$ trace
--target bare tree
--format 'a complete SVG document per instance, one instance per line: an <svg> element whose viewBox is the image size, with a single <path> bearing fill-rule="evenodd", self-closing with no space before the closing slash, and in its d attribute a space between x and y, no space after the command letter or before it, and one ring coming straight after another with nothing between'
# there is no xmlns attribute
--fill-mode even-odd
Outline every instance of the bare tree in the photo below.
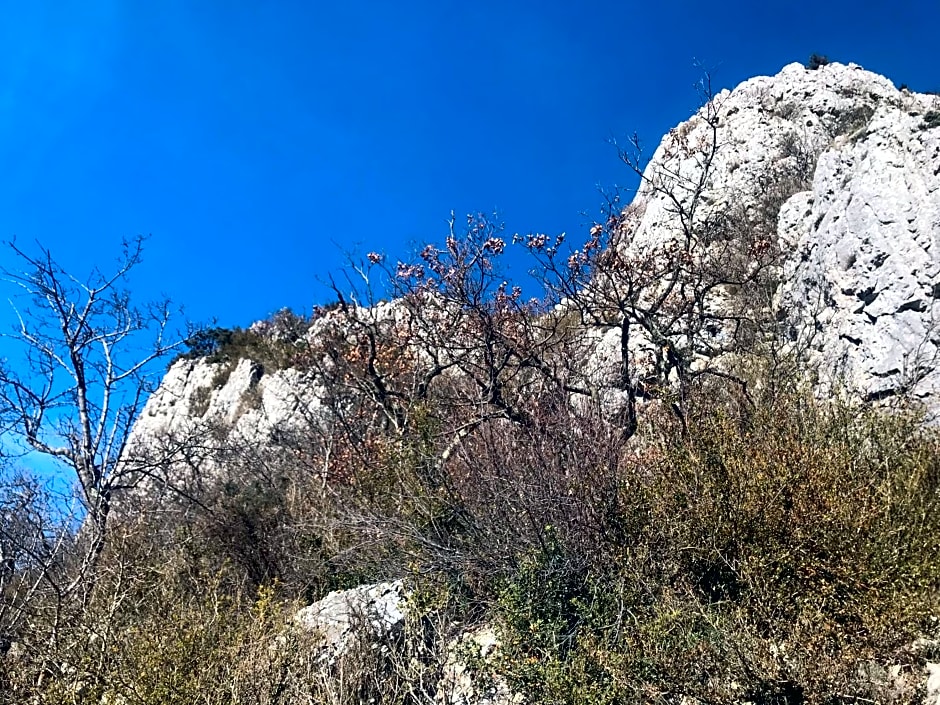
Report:
<svg viewBox="0 0 940 705"><path fill-rule="evenodd" d="M572 396L590 397L570 357L564 355L567 333L558 317L547 315L540 301L525 298L521 289L504 281L499 259L509 247L498 220L477 213L460 222L453 217L442 243L425 246L408 261L395 261L375 252L353 260L332 284L338 303L315 314L302 365L323 392L310 410L310 428L295 448L296 456L323 478L323 492L343 496L331 504L341 508L342 524L363 537L362 544L386 542L397 550L425 551L445 562L458 559L458 535L481 535L464 511L465 456L500 429L539 434L547 418L563 418Z"/></svg>
<svg viewBox="0 0 940 705"><path fill-rule="evenodd" d="M169 336L171 309L168 300L140 307L134 304L124 285L131 270L141 262L143 237L124 242L115 270L107 274L96 269L83 281L65 271L46 248L39 246L37 254L29 254L14 242L7 244L22 269L3 268L3 277L18 290L11 300L18 321L14 331L3 336L9 342L9 357L0 361L0 432L19 441L20 446L53 459L74 476L86 514L82 526L83 544L78 570L65 592L71 592L92 574L105 544L105 535L114 493L133 484L137 476L133 464L124 462L123 456L133 422L163 371L153 363L178 346L179 338Z"/></svg>
<svg viewBox="0 0 940 705"><path fill-rule="evenodd" d="M560 310L576 314L583 326L620 328L620 389L625 392L626 402L621 423L628 437L637 429L637 399L654 397L666 400L684 423L693 384L704 377L721 378L747 393L746 381L719 363L722 357L750 348L772 325L769 305L780 260L775 235L776 211L769 217L762 199L753 215L735 203L738 195L720 191L714 160L720 149L721 102L712 92L707 73L700 84L703 103L697 115L668 134L660 159L647 165L639 139L635 135L626 147L618 147L621 159L641 181L631 205L624 207L618 193L608 198L605 220L595 223L581 249L562 250L558 241L545 235L528 235L524 242L538 260L546 288L555 294ZM654 238L641 230L649 207L658 207Z"/></svg>
<svg viewBox="0 0 940 705"><path fill-rule="evenodd" d="M5 652L24 626L45 613L45 622L55 629L59 620L63 585L59 579L59 571L72 545L72 526L75 503L33 477L20 473L0 472L0 654Z"/></svg>
<svg viewBox="0 0 940 705"><path fill-rule="evenodd" d="M560 353L565 336L557 317L547 316L540 300L524 298L522 288L510 285L502 276L499 259L508 247L497 219L473 213L461 224L452 216L442 245L426 245L412 260L391 262L378 253L370 253L361 261L353 262L333 288L339 300L314 338L314 366L329 392L324 399L342 433L356 435L354 447L369 448L362 434L374 433L412 439L432 427L437 466L446 462L460 443L482 425L495 421L521 426L532 424L533 400L553 397L560 400L567 394L588 394ZM391 301L380 301L377 292L389 294Z"/></svg>

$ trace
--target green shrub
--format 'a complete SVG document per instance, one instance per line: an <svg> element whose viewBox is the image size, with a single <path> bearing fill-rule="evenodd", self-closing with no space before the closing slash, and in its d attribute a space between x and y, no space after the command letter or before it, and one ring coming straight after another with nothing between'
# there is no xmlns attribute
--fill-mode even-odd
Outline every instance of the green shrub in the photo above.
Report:
<svg viewBox="0 0 940 705"><path fill-rule="evenodd" d="M809 70L817 70L821 67L830 63L829 59L823 55L812 53L810 56L805 66Z"/></svg>
<svg viewBox="0 0 940 705"><path fill-rule="evenodd" d="M858 674L866 662L896 659L940 610L940 444L935 432L919 429L916 419L818 404L802 397L788 397L775 406L738 416L713 407L690 421L688 436L668 439L646 463L633 465L624 477L620 502L624 540L619 552L602 543L588 556L556 542L522 557L494 606L505 644L501 668L512 684L534 702L608 703L687 695L709 701L822 702L833 696L871 698L876 684Z"/></svg>
<svg viewBox="0 0 940 705"><path fill-rule="evenodd" d="M188 351L181 356L187 359L208 358L216 355L230 345L235 334L232 329L215 327L197 330L184 341Z"/></svg>
<svg viewBox="0 0 940 705"><path fill-rule="evenodd" d="M104 567L90 601L59 616L68 618L57 624L51 612L46 620L34 619L29 629L18 636L15 652L0 660L0 702L4 705L100 705L107 702L140 705L250 705L295 702L340 703L365 702L398 692L400 697L416 687L410 682L413 652L399 662L391 641L382 649L374 648L368 634L331 669L318 660L320 636L295 629L290 619L301 604L277 581L262 584L255 592L238 577L243 568L206 553L190 531L176 531L172 545L162 544L147 528L124 536L105 559ZM417 640L407 647L418 651Z"/></svg>
<svg viewBox="0 0 940 705"><path fill-rule="evenodd" d="M197 330L185 342L188 351L176 357L173 362L180 359L204 359L211 363L226 363L235 364L242 359L249 359L261 365L262 371L272 371L305 365L307 345L305 335L310 325L310 320L285 308L267 319L257 322L247 329L215 327Z"/></svg>

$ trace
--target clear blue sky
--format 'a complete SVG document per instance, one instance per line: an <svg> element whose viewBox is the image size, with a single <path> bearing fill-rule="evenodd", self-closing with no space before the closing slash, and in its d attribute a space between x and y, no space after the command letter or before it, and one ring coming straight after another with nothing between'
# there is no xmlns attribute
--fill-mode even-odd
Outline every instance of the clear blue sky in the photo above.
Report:
<svg viewBox="0 0 940 705"><path fill-rule="evenodd" d="M694 58L713 69L718 86L730 86L819 52L841 62L853 61L918 90L940 90L940 2L933 0L708 3L687 1L471 2L287 2L188 0L35 0L0 3L0 239L39 240L77 274L112 261L122 236L153 234L133 283L140 298L169 294L196 320L243 326L287 304L301 311L327 298L321 280L341 263L340 247L405 254L420 241L442 239L448 213L498 209L510 230L580 233L602 204L596 188L631 183L608 140L637 131L651 144L696 107Z"/></svg>

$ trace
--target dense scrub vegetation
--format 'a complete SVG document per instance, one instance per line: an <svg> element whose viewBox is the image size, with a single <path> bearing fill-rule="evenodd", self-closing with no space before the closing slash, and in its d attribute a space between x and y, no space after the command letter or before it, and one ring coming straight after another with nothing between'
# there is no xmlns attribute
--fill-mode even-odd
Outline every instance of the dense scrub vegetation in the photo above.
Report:
<svg viewBox="0 0 940 705"><path fill-rule="evenodd" d="M55 604L53 593L31 603L3 663L3 703L156 703L357 702L429 702L458 614L461 629L484 622L496 625L502 641L498 659L478 664L481 681L499 675L530 702L603 703L671 700L683 694L711 702L887 701L894 683L871 675L894 663L913 673L935 652L911 650L916 637L937 637L940 583L940 438L908 416L865 412L791 392L758 409L739 403L700 407L682 430L669 415L650 422L648 443L629 447L594 418L559 411L522 430L503 424L480 436L437 477L428 477L426 440L390 441L373 464L350 460L350 480L326 487L296 460L266 453L244 455L239 485L223 482L203 495L199 511L179 500L117 523L88 605ZM405 575L416 595L406 634L386 653L363 648L325 676L312 638L289 626L291 611L328 590L393 575ZM14 597L23 575L3 586Z"/></svg>
<svg viewBox="0 0 940 705"><path fill-rule="evenodd" d="M269 371L303 365L304 338L311 320L288 309L282 309L269 318L256 323L248 329L237 328L208 327L195 330L184 341L186 352L177 355L173 361L181 359L203 359L212 363L236 363L242 359L251 359Z"/></svg>

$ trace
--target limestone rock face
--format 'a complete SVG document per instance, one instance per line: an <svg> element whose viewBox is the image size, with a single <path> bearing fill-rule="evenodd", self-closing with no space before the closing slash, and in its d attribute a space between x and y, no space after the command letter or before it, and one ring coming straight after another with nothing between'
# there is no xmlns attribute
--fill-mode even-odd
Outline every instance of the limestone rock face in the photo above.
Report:
<svg viewBox="0 0 940 705"><path fill-rule="evenodd" d="M651 157L637 199L645 204L645 212L633 238L638 248L652 248L679 229L673 202L656 188L665 181L675 195L689 203L701 183L700 207L705 213L742 206L743 210L754 209L768 189L778 188L782 179L790 189L809 182L818 156L840 139L856 138L863 133L874 112L883 105L900 109L907 103L919 105L922 97L899 92L888 79L853 65L829 64L813 72L796 63L788 65L777 76L752 78L731 91L723 90L696 114L669 132ZM703 181L703 156L712 140L713 127L715 149Z"/></svg>
<svg viewBox="0 0 940 705"><path fill-rule="evenodd" d="M134 437L139 439L156 437L162 434L186 434L203 423L224 424L228 430L262 440L266 433L283 424L290 424L301 411L309 411L309 405L318 406L317 387L306 382L298 371L290 368L266 373L250 360L242 359L235 362L209 362L204 359L181 359L171 365L160 386L149 399L135 425Z"/></svg>
<svg viewBox="0 0 940 705"><path fill-rule="evenodd" d="M823 375L823 384L842 384L868 398L881 398L908 391L929 401L929 406L936 412L940 388L936 368L940 333L937 329L940 291L940 128L927 129L922 116L929 106L927 97L902 94L900 104L890 102L878 107L864 130L837 141L820 156L810 191L790 200L779 219L780 238L794 245L783 274L782 304L791 327L810 331L804 342ZM940 98L932 102L940 109Z"/></svg>
<svg viewBox="0 0 940 705"><path fill-rule="evenodd" d="M260 321L252 325L249 332L265 344L296 351L300 355L318 356L315 361L292 366L279 359L272 365L265 366L262 355L257 359L240 358L211 361L207 358L180 359L172 363L157 390L151 395L134 425L128 444L128 456L143 453L158 439L169 437L180 439L197 437L212 445L214 437L238 444L261 446L270 445L272 440L296 433L303 434L326 423L328 391L322 372L330 368L329 357L324 351L333 339L347 344L356 337L337 323L342 319L327 313L312 321L296 341L272 333L270 321ZM393 327L403 318L403 309L394 302L381 302L371 308L357 308L358 314L364 319Z"/></svg>
<svg viewBox="0 0 940 705"><path fill-rule="evenodd" d="M765 230L780 245L783 255L773 313L790 348L818 373L821 393L835 385L870 400L911 392L925 401L929 410L940 411L940 380L934 372L940 347L937 300L940 294L940 97L898 90L885 78L854 65L829 64L813 71L792 63L775 76L752 78L731 91L721 91L701 111L669 132L652 155L633 205L624 211L624 227L631 231L626 246L638 259L683 236L683 228L704 229L710 221ZM641 331L634 341L636 361L656 352ZM720 314L728 299L716 297L705 301L705 309ZM610 352L604 337L595 355L599 369Z"/></svg>

